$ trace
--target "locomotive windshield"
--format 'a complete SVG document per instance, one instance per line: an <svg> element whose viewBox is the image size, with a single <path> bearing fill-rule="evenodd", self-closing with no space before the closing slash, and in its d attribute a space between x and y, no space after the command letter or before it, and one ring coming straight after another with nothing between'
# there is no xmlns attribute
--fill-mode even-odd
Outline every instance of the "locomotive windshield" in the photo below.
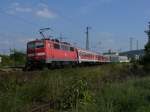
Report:
<svg viewBox="0 0 150 112"><path fill-rule="evenodd" d="M42 42L39 42L35 43L28 43L28 47L29 49L40 48L44 48L44 43Z"/></svg>

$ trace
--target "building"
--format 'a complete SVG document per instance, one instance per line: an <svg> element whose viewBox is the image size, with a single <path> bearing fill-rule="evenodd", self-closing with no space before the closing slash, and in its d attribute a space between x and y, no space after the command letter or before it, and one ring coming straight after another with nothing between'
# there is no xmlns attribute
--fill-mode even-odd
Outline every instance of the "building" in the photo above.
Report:
<svg viewBox="0 0 150 112"><path fill-rule="evenodd" d="M144 49L140 50L136 50L128 51L120 53L118 54L122 56L126 56L130 59L133 59L138 60L142 57L144 56Z"/></svg>
<svg viewBox="0 0 150 112"><path fill-rule="evenodd" d="M120 62L121 63L126 62L130 62L127 56L120 56L119 53L115 52L107 52L109 53L104 53L104 55L109 57L111 62Z"/></svg>

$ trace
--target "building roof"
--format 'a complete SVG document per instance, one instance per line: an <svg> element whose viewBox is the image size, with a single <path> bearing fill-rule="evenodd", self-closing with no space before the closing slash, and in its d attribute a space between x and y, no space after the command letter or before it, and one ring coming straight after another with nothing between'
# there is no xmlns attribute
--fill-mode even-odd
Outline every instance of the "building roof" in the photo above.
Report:
<svg viewBox="0 0 150 112"><path fill-rule="evenodd" d="M123 52L122 52L118 54L122 56L135 57L136 55L140 56L143 56L144 54L144 49L140 49L142 50L135 50Z"/></svg>

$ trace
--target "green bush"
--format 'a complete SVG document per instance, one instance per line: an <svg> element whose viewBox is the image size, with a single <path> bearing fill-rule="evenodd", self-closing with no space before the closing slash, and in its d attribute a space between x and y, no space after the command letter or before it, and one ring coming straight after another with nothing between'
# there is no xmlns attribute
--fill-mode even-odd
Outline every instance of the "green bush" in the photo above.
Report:
<svg viewBox="0 0 150 112"><path fill-rule="evenodd" d="M143 80L143 79L139 81L133 80L127 82L122 84L116 84L108 85L104 86L102 90L98 93L97 99L97 103L99 106L99 112L144 112L150 108L150 100L147 100L147 99L150 95L150 88L143 88L144 86L149 87L150 87L150 82L149 84L150 79Z"/></svg>
<svg viewBox="0 0 150 112"><path fill-rule="evenodd" d="M0 74L0 112L21 112L25 111L26 112L31 110L35 107L37 107L47 103L51 103L51 109L57 112L57 111L61 112L65 111L74 112L78 111L79 112L148 112L150 108L150 78L148 73L146 78L141 78L142 72L138 72L140 67L136 67L136 72L133 71L131 65L125 64L114 64L108 65L89 67L73 68L68 68L57 70L50 70L30 72L13 72L5 74Z"/></svg>
<svg viewBox="0 0 150 112"><path fill-rule="evenodd" d="M25 53L22 52L17 50L14 50L13 53L12 53L9 55L0 55L1 58L2 56L2 63L0 63L0 67L7 66L17 66L24 65L26 60L26 56Z"/></svg>

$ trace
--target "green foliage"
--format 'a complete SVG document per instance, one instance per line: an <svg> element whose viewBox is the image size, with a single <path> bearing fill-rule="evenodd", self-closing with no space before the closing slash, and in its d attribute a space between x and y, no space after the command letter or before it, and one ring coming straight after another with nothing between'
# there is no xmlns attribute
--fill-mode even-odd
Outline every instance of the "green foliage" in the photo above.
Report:
<svg viewBox="0 0 150 112"><path fill-rule="evenodd" d="M144 66L144 69L149 71L150 69L150 41L146 44L145 49L145 54L141 61L141 62Z"/></svg>
<svg viewBox="0 0 150 112"><path fill-rule="evenodd" d="M78 79L73 80L70 84L70 86L68 86L65 90L63 97L63 107L64 109L68 109L72 108L73 109L78 108L79 105L87 105L88 103L92 103L93 101L92 96L88 89L87 83L86 81L81 79L82 80Z"/></svg>
<svg viewBox="0 0 150 112"><path fill-rule="evenodd" d="M71 112L77 112L75 111L82 112L148 112L150 108L150 77L145 78L143 79L138 77L141 72L138 72L139 67L136 67L136 76L130 68L130 65L124 64L113 64L111 65L106 65L98 67L68 68L57 70L50 71L50 70L30 72L12 72L4 75L0 74L0 112L24 112L31 111L34 107L38 107L48 102L52 103L51 108L55 112L59 111L60 112L66 111Z"/></svg>
<svg viewBox="0 0 150 112"><path fill-rule="evenodd" d="M13 60L11 60L9 56L5 55L1 55L2 59L2 63L0 63L1 66L4 66L13 65Z"/></svg>
<svg viewBox="0 0 150 112"><path fill-rule="evenodd" d="M15 50L14 51L11 55L10 53L10 60L13 60L15 65L20 65L25 63L25 61L26 55L22 52Z"/></svg>
<svg viewBox="0 0 150 112"><path fill-rule="evenodd" d="M14 51L14 52L9 55L0 55L2 58L2 64L1 62L0 66L15 66L24 65L26 59L26 55L22 52L15 50Z"/></svg>
<svg viewBox="0 0 150 112"><path fill-rule="evenodd" d="M150 100L148 100L148 99L150 92L150 82L149 84L150 78L147 79L133 80L132 80L122 84L116 84L108 85L104 86L102 90L98 93L97 102L98 105L100 106L99 109L100 112L135 112L144 112L150 108ZM148 88L143 88L143 86L145 86Z"/></svg>

